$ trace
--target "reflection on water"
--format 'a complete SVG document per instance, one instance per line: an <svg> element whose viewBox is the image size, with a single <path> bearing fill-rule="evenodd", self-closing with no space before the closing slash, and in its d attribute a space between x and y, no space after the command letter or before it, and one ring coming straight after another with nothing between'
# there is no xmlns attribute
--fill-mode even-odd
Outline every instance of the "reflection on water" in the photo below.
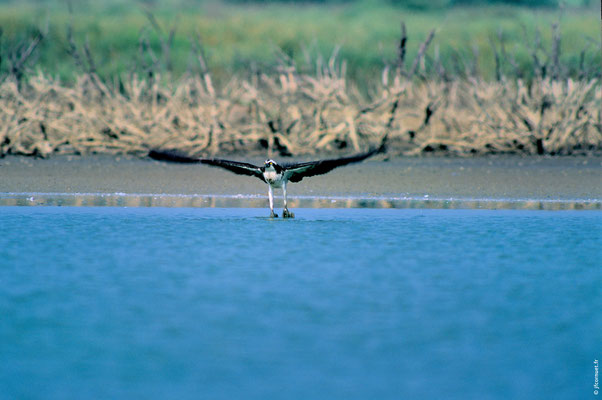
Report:
<svg viewBox="0 0 602 400"><path fill-rule="evenodd" d="M258 208L267 207L267 197L257 196L187 195L104 193L1 193L0 198L0 206L99 206L122 207L182 207L205 208L234 208L243 207ZM501 199L438 199L403 197L350 197L300 197L289 198L289 207L294 208L368 208L433 209L496 209L551 210L602 210L602 201L585 199L575 200Z"/></svg>

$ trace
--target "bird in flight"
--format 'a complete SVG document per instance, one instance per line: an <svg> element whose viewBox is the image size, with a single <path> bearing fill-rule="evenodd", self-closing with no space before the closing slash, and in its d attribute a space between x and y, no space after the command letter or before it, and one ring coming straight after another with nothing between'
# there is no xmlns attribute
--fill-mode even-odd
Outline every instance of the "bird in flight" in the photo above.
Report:
<svg viewBox="0 0 602 400"><path fill-rule="evenodd" d="M327 173L338 167L362 161L376 154L384 152L387 136L385 135L379 147L366 152L340 158L296 163L286 163L280 164L271 159L266 160L263 166L257 166L249 163L220 159L212 159L196 158L185 155L175 150L153 150L149 151L149 157L156 160L175 163L198 163L223 168L237 174L257 177L268 185L268 191L270 211L270 217L277 219L278 215L274 212L274 189L279 188L283 190L284 203L283 212L283 218L294 218L294 214L287 209L287 182L298 183L304 178Z"/></svg>

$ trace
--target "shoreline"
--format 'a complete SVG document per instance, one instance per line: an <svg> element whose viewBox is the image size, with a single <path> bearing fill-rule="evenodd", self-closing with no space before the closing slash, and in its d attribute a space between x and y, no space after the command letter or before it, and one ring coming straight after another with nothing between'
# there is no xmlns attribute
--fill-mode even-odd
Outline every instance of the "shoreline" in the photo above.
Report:
<svg viewBox="0 0 602 400"><path fill-rule="evenodd" d="M326 175L309 178L289 187L290 207L451 208L526 209L602 209L602 157L491 157L474 158L397 158L387 162L371 161L340 168ZM265 207L267 191L264 183L255 178L236 175L220 169L197 165L166 164L146 159L98 155L81 157L71 156L59 156L48 159L33 159L16 156L11 156L0 159L0 205L63 205L199 207ZM257 163L261 161L257 159L240 159ZM280 199L280 190L275 198ZM280 200L276 204L280 209Z"/></svg>
<svg viewBox="0 0 602 400"><path fill-rule="evenodd" d="M268 196L212 195L140 194L110 193L0 193L0 206L46 206L69 207L157 207L180 208L267 208ZM467 209L512 210L541 210L552 211L575 210L602 210L602 200L582 199L562 200L506 199L403 198L327 197L294 196L288 198L290 209L317 208L362 208L385 209ZM275 196L277 203L282 200L282 196Z"/></svg>

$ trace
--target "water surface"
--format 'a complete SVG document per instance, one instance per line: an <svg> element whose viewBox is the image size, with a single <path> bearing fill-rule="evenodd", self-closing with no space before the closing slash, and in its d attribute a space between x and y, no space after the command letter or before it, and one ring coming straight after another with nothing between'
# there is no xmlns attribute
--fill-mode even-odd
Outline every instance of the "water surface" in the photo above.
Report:
<svg viewBox="0 0 602 400"><path fill-rule="evenodd" d="M280 399L517 398L585 398L592 395L594 358L600 358L602 213L593 211L553 211L329 209L296 209L296 220L268 220L265 209L64 207L0 207L0 398Z"/></svg>

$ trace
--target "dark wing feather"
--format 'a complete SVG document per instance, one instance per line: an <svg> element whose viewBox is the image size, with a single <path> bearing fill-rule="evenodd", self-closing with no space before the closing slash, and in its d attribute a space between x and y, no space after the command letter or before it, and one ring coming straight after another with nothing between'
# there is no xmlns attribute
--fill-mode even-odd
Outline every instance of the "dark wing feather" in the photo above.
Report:
<svg viewBox="0 0 602 400"><path fill-rule="evenodd" d="M300 182L303 178L327 173L338 167L353 163L360 162L376 154L387 152L387 147L388 133L382 137L379 147L370 151L346 157L335 159L330 159L285 165L285 177L290 181L295 183Z"/></svg>
<svg viewBox="0 0 602 400"><path fill-rule="evenodd" d="M151 150L148 156L156 160L177 163L199 163L206 164L211 166L223 168L237 174L257 177L265 182L262 168L256 166L248 163L219 159L203 159L190 157L175 150Z"/></svg>
<svg viewBox="0 0 602 400"><path fill-rule="evenodd" d="M172 162L177 163L200 163L201 159L197 158L193 158L176 150L158 150L154 149L156 150L151 150L148 154L150 158L160 161Z"/></svg>
<svg viewBox="0 0 602 400"><path fill-rule="evenodd" d="M327 173L338 167L353 163L359 162L364 160L381 151L380 148L368 152L346 157L334 159L330 159L300 163L285 165L285 177L287 177L290 182L300 182L303 178Z"/></svg>
<svg viewBox="0 0 602 400"><path fill-rule="evenodd" d="M223 168L228 170L234 173L242 175L254 176L260 179L265 182L263 175L263 169L259 167L252 164L220 159L201 159L200 162L208 165Z"/></svg>

